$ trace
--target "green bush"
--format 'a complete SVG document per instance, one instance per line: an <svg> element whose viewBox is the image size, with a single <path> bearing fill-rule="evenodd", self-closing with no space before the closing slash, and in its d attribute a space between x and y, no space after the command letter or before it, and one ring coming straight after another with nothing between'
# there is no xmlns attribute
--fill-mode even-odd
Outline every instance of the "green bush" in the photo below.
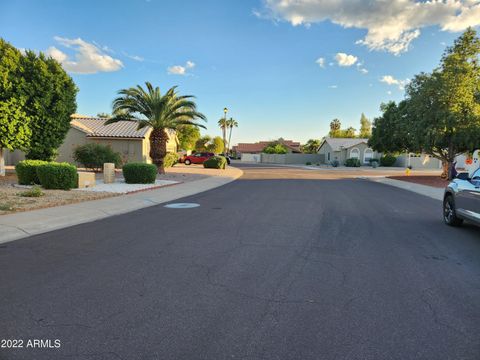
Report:
<svg viewBox="0 0 480 360"><path fill-rule="evenodd" d="M110 146L93 143L88 144L82 145L75 148L73 155L75 161L81 164L86 168L92 171L97 172L101 172L103 169L103 163L114 163L117 168L121 166L121 156L119 152L114 152Z"/></svg>
<svg viewBox="0 0 480 360"><path fill-rule="evenodd" d="M361 165L360 160L356 158L350 158L345 161L345 166L350 167L360 167Z"/></svg>
<svg viewBox="0 0 480 360"><path fill-rule="evenodd" d="M396 161L397 158L394 156L390 154L384 154L380 159L380 165L383 166L390 167L394 165Z"/></svg>
<svg viewBox="0 0 480 360"><path fill-rule="evenodd" d="M225 169L226 167L227 161L225 157L221 156L214 156L207 159L203 164L205 169L206 168Z"/></svg>
<svg viewBox="0 0 480 360"><path fill-rule="evenodd" d="M306 162L307 167L308 166L313 164L310 162Z"/></svg>
<svg viewBox="0 0 480 360"><path fill-rule="evenodd" d="M123 174L126 183L133 184L143 184L154 183L156 179L157 173L157 168L154 164L140 163L128 163L123 166L122 171L123 169Z"/></svg>
<svg viewBox="0 0 480 360"><path fill-rule="evenodd" d="M77 187L78 181L77 167L73 165L68 163L61 163L51 162L42 165L37 168L37 174L41 184L43 188L48 189L59 189L68 190Z"/></svg>
<svg viewBox="0 0 480 360"><path fill-rule="evenodd" d="M40 186L36 185L30 189L20 193L17 195L24 197L40 197L44 195L44 194L41 189Z"/></svg>
<svg viewBox="0 0 480 360"><path fill-rule="evenodd" d="M37 168L42 165L49 163L41 160L25 160L18 163L15 168L18 179L18 183L23 185L41 184L37 174Z"/></svg>
<svg viewBox="0 0 480 360"><path fill-rule="evenodd" d="M167 153L164 159L164 167L167 168L172 167L176 164L178 163L179 158L177 154L175 153Z"/></svg>

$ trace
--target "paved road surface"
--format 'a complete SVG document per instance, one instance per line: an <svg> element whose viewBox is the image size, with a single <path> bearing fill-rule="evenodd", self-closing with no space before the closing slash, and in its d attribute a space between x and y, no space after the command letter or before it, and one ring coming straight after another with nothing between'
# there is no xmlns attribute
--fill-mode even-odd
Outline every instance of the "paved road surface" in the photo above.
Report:
<svg viewBox="0 0 480 360"><path fill-rule="evenodd" d="M5 244L0 247L0 339L29 339L60 339L60 349L0 349L0 359L109 359L301 359L480 359L480 229L470 225L460 229L449 228L441 222L441 202L389 186L358 179L321 179L317 172L298 169L250 166L244 168L245 176L234 183L185 199L202 205L193 209L169 209L158 206Z"/></svg>

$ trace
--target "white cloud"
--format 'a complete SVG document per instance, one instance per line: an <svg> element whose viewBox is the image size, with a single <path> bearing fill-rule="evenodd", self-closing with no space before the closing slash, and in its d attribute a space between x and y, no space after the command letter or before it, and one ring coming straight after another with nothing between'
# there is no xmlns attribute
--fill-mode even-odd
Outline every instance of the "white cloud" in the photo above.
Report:
<svg viewBox="0 0 480 360"><path fill-rule="evenodd" d="M170 74L175 75L188 75L187 69L192 69L195 67L195 63L189 60L186 63L184 66L180 65L175 65L167 68L167 72Z"/></svg>
<svg viewBox="0 0 480 360"><path fill-rule="evenodd" d="M339 87L336 85L329 85L331 86L327 86L332 89L336 89Z"/></svg>
<svg viewBox="0 0 480 360"><path fill-rule="evenodd" d="M357 62L358 58L356 56L345 54L347 53L337 53L335 56L335 61L336 59L338 65L344 67L348 67L353 65Z"/></svg>
<svg viewBox="0 0 480 360"><path fill-rule="evenodd" d="M368 70L364 68L361 68L361 67L357 69L363 74L368 74Z"/></svg>
<svg viewBox="0 0 480 360"><path fill-rule="evenodd" d="M387 90L387 94L390 95L393 93L389 90L388 92Z"/></svg>
<svg viewBox="0 0 480 360"><path fill-rule="evenodd" d="M323 68L325 67L325 59L323 57L321 57L319 58L315 61L321 68Z"/></svg>
<svg viewBox="0 0 480 360"><path fill-rule="evenodd" d="M385 75L379 80L384 83L385 83L390 86L396 86L401 90L403 90L410 80L409 79L401 80L397 79L390 75Z"/></svg>
<svg viewBox="0 0 480 360"><path fill-rule="evenodd" d="M143 62L145 59L142 57L141 56L128 54L128 53L123 51L123 55L124 55L129 58L136 61L141 62Z"/></svg>
<svg viewBox="0 0 480 360"><path fill-rule="evenodd" d="M480 0L432 0L428 1L406 0L264 0L265 8L260 17L268 17L277 20L285 20L296 26L329 20L334 23L346 28L367 29L367 35L356 43L367 46L370 50L385 51L398 55L408 50L412 41L420 35L420 29L429 26L438 25L442 31L459 32L470 26L480 25Z"/></svg>
<svg viewBox="0 0 480 360"><path fill-rule="evenodd" d="M46 54L52 57L61 63L65 70L75 73L84 74L91 74L99 72L107 72L118 71L123 67L123 63L119 60L105 54L103 50L96 45L85 41L80 38L74 39L63 38L55 35L54 39L61 45L74 51L74 55L73 59L64 52L53 46L49 47L46 51Z"/></svg>

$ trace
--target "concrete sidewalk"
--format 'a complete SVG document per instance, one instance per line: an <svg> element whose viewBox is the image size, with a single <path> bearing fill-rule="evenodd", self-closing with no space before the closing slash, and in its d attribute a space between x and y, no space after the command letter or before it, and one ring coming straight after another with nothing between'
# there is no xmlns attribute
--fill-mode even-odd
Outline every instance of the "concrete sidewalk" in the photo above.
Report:
<svg viewBox="0 0 480 360"><path fill-rule="evenodd" d="M360 177L372 181L385 184L406 190L407 190L426 196L442 201L443 201L444 189L425 185L408 182L389 178L385 177Z"/></svg>
<svg viewBox="0 0 480 360"><path fill-rule="evenodd" d="M137 210L143 208L156 205L199 193L224 185L239 178L244 172L238 168L230 167L224 176L213 176L208 178L157 189L121 196L83 202L55 207L24 212L0 216L0 244L10 241L71 226Z"/></svg>

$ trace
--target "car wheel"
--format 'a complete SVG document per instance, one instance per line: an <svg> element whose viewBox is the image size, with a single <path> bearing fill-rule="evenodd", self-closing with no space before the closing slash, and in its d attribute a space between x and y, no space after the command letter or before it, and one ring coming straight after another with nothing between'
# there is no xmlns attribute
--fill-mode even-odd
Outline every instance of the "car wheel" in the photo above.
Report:
<svg viewBox="0 0 480 360"><path fill-rule="evenodd" d="M459 226L463 223L463 219L458 218L456 214L455 207L454 198L450 195L449 195L445 197L443 204L443 208L444 220L447 225L454 226Z"/></svg>
<svg viewBox="0 0 480 360"><path fill-rule="evenodd" d="M187 161L186 159L184 163L186 164L184 165L190 165L191 164L191 160L187 159Z"/></svg>

